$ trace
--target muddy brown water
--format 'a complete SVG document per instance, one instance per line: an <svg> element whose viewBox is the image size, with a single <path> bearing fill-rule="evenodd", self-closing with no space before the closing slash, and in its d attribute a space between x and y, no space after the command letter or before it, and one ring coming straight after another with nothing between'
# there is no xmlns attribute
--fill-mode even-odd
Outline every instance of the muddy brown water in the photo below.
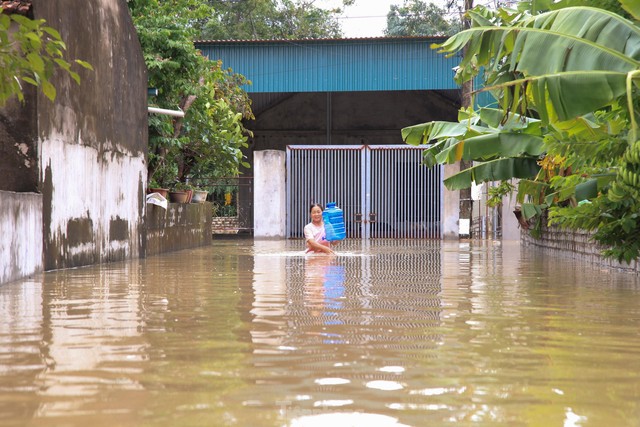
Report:
<svg viewBox="0 0 640 427"><path fill-rule="evenodd" d="M640 426L640 286L635 276L519 248L518 243L448 242L411 240L345 241L336 257L304 257L301 241L260 241L235 239L215 241L212 246L135 261L44 273L34 278L0 286L0 426L367 426L501 425L510 426Z"/></svg>

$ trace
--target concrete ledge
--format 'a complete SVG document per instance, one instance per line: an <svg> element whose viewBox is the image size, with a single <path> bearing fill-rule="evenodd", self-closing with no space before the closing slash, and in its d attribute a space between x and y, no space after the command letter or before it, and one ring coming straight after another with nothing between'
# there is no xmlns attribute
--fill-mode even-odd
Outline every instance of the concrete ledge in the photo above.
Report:
<svg viewBox="0 0 640 427"><path fill-rule="evenodd" d="M18 193L6 191L0 191L0 224L1 228L0 237L0 284L24 278L44 270L43 251L43 194L29 193Z"/></svg>
<svg viewBox="0 0 640 427"><path fill-rule="evenodd" d="M173 251L210 245L212 241L212 205L208 202L203 203L185 204L170 203L167 210L152 204L147 204L146 221L146 257Z"/></svg>

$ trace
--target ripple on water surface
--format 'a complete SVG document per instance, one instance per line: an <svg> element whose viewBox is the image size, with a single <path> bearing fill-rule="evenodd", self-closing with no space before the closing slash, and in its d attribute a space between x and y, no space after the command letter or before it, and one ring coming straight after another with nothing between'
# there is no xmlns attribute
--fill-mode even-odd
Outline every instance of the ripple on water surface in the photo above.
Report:
<svg viewBox="0 0 640 427"><path fill-rule="evenodd" d="M396 240L342 241L335 256L305 256L303 241L221 240L210 247L173 253L142 260L46 273L39 278L0 286L0 425L131 426L219 425L224 426L321 426L526 425L636 425L640 418L640 295L637 278L520 249L508 244Z"/></svg>

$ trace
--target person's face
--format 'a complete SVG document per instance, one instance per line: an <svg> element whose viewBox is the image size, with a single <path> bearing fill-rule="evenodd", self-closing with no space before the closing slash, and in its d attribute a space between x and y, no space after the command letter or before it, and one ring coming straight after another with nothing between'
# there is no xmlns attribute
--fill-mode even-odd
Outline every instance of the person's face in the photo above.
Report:
<svg viewBox="0 0 640 427"><path fill-rule="evenodd" d="M320 222L322 219L322 211L318 206L314 206L311 210L310 212L311 216L313 222L316 223Z"/></svg>

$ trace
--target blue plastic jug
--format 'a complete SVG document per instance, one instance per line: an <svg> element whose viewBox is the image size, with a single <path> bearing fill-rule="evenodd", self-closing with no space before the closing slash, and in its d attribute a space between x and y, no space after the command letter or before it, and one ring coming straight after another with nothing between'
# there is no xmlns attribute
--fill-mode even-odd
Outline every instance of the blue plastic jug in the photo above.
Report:
<svg viewBox="0 0 640 427"><path fill-rule="evenodd" d="M343 212L340 208L336 206L335 202L329 202L322 213L326 236L326 240L331 241L344 240L346 235Z"/></svg>

